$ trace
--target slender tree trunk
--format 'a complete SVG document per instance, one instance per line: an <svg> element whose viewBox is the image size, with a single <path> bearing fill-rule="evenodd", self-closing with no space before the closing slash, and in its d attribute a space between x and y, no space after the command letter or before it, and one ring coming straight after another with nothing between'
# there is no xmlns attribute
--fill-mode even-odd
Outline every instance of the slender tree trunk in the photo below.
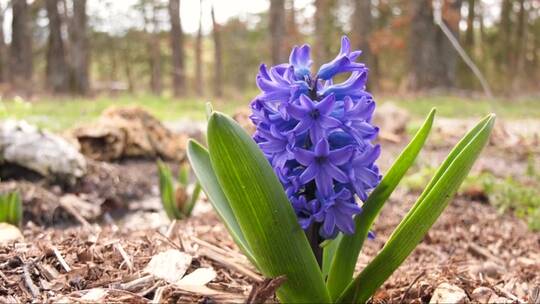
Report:
<svg viewBox="0 0 540 304"><path fill-rule="evenodd" d="M58 9L58 0L46 0L45 2L47 14L49 21L49 32L47 53L46 74L46 82L49 89L56 93L63 93L67 92L69 85L68 81L69 77L69 71L66 63L64 46L61 31L61 21Z"/></svg>
<svg viewBox="0 0 540 304"><path fill-rule="evenodd" d="M173 93L175 97L181 96L185 89L184 54L184 39L180 19L180 0L169 0L169 13L171 26L170 37L172 52L173 69L172 70L172 79Z"/></svg>
<svg viewBox="0 0 540 304"><path fill-rule="evenodd" d="M287 53L291 48L294 44L299 44L299 34L296 21L296 12L294 3L294 0L288 0L286 4L288 4L288 9L286 6L286 38L284 39L288 42L285 45L285 55L289 55Z"/></svg>
<svg viewBox="0 0 540 304"><path fill-rule="evenodd" d="M162 66L161 49L159 35L159 27L157 15L158 9L154 4L152 14L153 31L150 35L149 43L148 48L150 55L150 60L151 74L150 85L152 93L156 95L161 95L162 91Z"/></svg>
<svg viewBox="0 0 540 304"><path fill-rule="evenodd" d="M507 71L511 66L511 55L513 50L513 46L510 41L511 37L511 30L512 24L511 20L512 4L512 0L502 0L501 13L500 17L499 32L499 44L498 48L501 53L501 59L502 63L499 67L504 67Z"/></svg>
<svg viewBox="0 0 540 304"><path fill-rule="evenodd" d="M467 26L466 32L465 35L465 45L468 50L472 50L474 46L474 21L476 16L475 11L475 0L467 0L468 5Z"/></svg>
<svg viewBox="0 0 540 304"><path fill-rule="evenodd" d="M203 38L202 31L202 5L204 1L200 0L199 21L199 25L196 39L195 50L195 86L197 95L202 96L203 94L203 73L202 50L202 42Z"/></svg>
<svg viewBox="0 0 540 304"><path fill-rule="evenodd" d="M16 87L23 88L29 88L28 82L31 81L33 69L32 56L32 43L31 24L29 8L26 0L12 0L12 35L10 51L10 63L11 81Z"/></svg>
<svg viewBox="0 0 540 304"><path fill-rule="evenodd" d="M371 11L372 7L371 0L355 0L354 12L353 17L353 27L352 32L354 36L353 38L356 48L362 50L362 54L361 61L365 62L370 68L374 65L374 61L373 54L369 45L370 37L372 31L373 25L373 20Z"/></svg>
<svg viewBox="0 0 540 304"><path fill-rule="evenodd" d="M484 9L481 1L480 3L479 1L476 13L478 21L479 21L479 30L478 41L476 42L479 47L478 48L478 58L483 58L485 53L486 43L486 33L484 17Z"/></svg>
<svg viewBox="0 0 540 304"><path fill-rule="evenodd" d="M517 91L521 77L524 70L526 45L527 29L526 23L528 19L528 13L525 7L525 0L519 0L519 11L517 17L517 25L515 39L515 51L513 61L512 70L514 71L513 76L513 89Z"/></svg>
<svg viewBox="0 0 540 304"><path fill-rule="evenodd" d="M285 0L271 0L270 3L270 20L269 25L271 40L271 53L273 66L282 63L286 60L285 55L283 44L284 44L285 26L286 26L285 19Z"/></svg>
<svg viewBox="0 0 540 304"><path fill-rule="evenodd" d="M431 0L427 1L428 5L426 5L426 0L413 0L411 4L412 19L411 24L410 43L411 87L416 90L436 88L450 88L454 86L456 71L457 55L444 33L435 24L433 20L433 8ZM445 3L443 17L444 21L454 34L457 34L459 19L457 14L461 5L457 0L451 3Z"/></svg>
<svg viewBox="0 0 540 304"><path fill-rule="evenodd" d="M5 40L5 38L3 26L0 26L0 83L2 83L8 81L9 73L8 47L7 46ZM0 7L0 24L4 24L4 19L5 13L7 8L3 7Z"/></svg>
<svg viewBox="0 0 540 304"><path fill-rule="evenodd" d="M88 94L90 89L89 74L89 49L90 47L88 38L87 27L86 0L73 0L73 15L70 24L70 44L71 74L71 89L73 93L84 95Z"/></svg>
<svg viewBox="0 0 540 304"><path fill-rule="evenodd" d="M315 6L316 10L315 15L315 43L317 46L314 50L315 66L319 66L326 61L331 59L332 44L336 43L335 39L339 37L332 37L333 27L333 5L334 1L324 0L315 0Z"/></svg>
<svg viewBox="0 0 540 304"><path fill-rule="evenodd" d="M216 23L215 16L213 5L211 9L211 14L213 26L214 53L215 66L214 67L214 93L217 97L221 97L223 94L223 90L222 86L223 86L222 80L223 74L222 76L223 71L222 50L221 32L220 25Z"/></svg>

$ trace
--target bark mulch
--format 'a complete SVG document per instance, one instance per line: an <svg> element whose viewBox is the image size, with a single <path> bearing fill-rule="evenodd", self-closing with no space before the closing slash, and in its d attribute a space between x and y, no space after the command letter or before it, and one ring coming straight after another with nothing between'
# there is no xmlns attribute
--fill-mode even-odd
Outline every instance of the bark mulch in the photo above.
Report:
<svg viewBox="0 0 540 304"><path fill-rule="evenodd" d="M274 301L273 292L282 280L266 281L238 251L225 229L205 201L194 217L189 220L168 224L161 214L153 216L157 228L137 227L111 220L100 226L96 224L63 229L51 228L44 229L29 223L24 228L25 241L0 248L0 302L84 302L127 301L135 303L146 303L151 301L216 303L227 302L249 302ZM420 245L375 296L373 303L424 303L429 301L439 283L448 282L460 287L470 298L477 287L487 287L502 299L515 303L535 302L540 284L540 234L530 232L522 221L510 215L500 215L492 206L458 197L451 204ZM153 256L168 249L175 249L190 254L193 258L188 274L196 269L211 267L217 272L216 278L205 286L194 289L184 289L147 274L144 269ZM376 254L416 197L406 193L395 193L400 199L392 199L383 211L375 226L376 239L366 243L357 266L359 270Z"/></svg>

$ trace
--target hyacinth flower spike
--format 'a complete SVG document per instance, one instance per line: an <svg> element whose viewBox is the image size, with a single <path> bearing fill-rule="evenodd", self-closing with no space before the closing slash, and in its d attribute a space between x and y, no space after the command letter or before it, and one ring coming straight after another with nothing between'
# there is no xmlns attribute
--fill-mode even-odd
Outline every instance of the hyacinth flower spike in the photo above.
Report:
<svg viewBox="0 0 540 304"><path fill-rule="evenodd" d="M422 240L448 204L488 141L495 119L494 115L487 116L462 138L446 158L411 209L394 231L378 254L357 276L353 277L359 254L365 240L373 236L371 229L383 206L417 157L432 128L435 111L431 111L424 123L382 178L376 163L381 153L381 147L374 143L379 130L371 121L376 107L373 97L366 89L368 70L365 65L357 61L360 51L352 50L348 38L342 37L340 54L313 74L309 45L293 47L288 62L268 68L261 64L256 82L261 92L251 103L251 119L256 128L252 138L230 118L223 114L210 111L207 136L208 150L192 141L188 145L188 158L210 201L238 246L263 275L269 278L287 277L276 293L280 301L287 303L365 303L399 266ZM336 77L348 72L348 78L342 82Z"/></svg>

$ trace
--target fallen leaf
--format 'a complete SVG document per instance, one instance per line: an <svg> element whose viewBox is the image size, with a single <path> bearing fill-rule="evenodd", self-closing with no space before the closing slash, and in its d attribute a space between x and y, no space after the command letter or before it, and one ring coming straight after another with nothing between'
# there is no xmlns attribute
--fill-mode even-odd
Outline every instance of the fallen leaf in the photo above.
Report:
<svg viewBox="0 0 540 304"><path fill-rule="evenodd" d="M172 284L176 284L181 280L192 261L192 257L185 253L175 249L170 249L153 256L151 260L145 268L146 272L166 281Z"/></svg>
<svg viewBox="0 0 540 304"><path fill-rule="evenodd" d="M176 284L182 286L203 286L216 278L217 274L213 268L199 268L184 277Z"/></svg>

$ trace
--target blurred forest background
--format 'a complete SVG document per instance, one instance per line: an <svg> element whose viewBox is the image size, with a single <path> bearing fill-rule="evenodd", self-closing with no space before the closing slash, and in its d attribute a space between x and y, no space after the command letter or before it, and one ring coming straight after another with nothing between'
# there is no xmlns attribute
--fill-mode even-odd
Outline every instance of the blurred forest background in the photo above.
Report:
<svg viewBox="0 0 540 304"><path fill-rule="evenodd" d="M400 94L431 90L463 93L482 92L481 86L439 27L433 21L434 12L432 0L307 0L237 1L187 0L130 0L126 1L100 0L5 0L0 2L0 75L1 89L4 96L27 96L61 94L93 95L108 93L145 93L178 97L189 96L219 97L255 94L255 75L261 62L273 64L287 61L290 47L306 42L313 46L315 65L332 59L339 50L339 37L344 34L350 37L355 47L364 50L361 60L370 66L370 90L377 92ZM540 0L441 0L443 20L485 76L495 96L536 95L540 89ZM258 12L245 11L235 16L217 17L224 6L254 6L258 1L262 10Z"/></svg>

